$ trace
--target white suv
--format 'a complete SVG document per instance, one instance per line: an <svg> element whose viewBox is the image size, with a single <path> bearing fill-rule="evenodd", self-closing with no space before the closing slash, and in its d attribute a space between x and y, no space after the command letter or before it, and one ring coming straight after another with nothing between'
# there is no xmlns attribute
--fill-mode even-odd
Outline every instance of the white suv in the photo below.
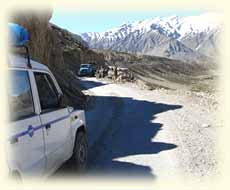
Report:
<svg viewBox="0 0 230 190"><path fill-rule="evenodd" d="M8 87L9 109L10 122L9 123L9 132L6 145L8 166L11 174L24 178L28 176L34 175L43 177L47 177L60 167L65 161L71 158L73 163L72 167L79 169L85 169L87 161L87 141L85 115L84 110L75 110L63 103L63 96L62 92L50 70L46 66L31 60L28 66L28 60L20 56L10 56L9 63L9 76L10 78Z"/></svg>

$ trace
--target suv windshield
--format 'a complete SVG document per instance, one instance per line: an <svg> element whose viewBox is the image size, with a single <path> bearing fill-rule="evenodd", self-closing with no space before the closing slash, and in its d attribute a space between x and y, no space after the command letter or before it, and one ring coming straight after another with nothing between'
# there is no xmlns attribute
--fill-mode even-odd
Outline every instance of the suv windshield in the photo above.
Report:
<svg viewBox="0 0 230 190"><path fill-rule="evenodd" d="M79 67L84 68L89 68L91 66L89 65L82 65Z"/></svg>

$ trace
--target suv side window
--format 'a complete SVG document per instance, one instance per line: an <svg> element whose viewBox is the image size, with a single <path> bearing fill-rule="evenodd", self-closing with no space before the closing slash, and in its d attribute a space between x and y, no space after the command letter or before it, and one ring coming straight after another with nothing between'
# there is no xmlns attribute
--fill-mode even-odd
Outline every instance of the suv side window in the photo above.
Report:
<svg viewBox="0 0 230 190"><path fill-rule="evenodd" d="M35 112L33 100L29 76L27 71L19 70L10 70L9 73L9 79L8 92L9 102L10 120L13 121L23 119L30 116L35 115Z"/></svg>
<svg viewBox="0 0 230 190"><path fill-rule="evenodd" d="M39 96L41 107L42 112L51 110L56 109L59 107L58 94L57 90L55 86L51 77L47 74L46 73L34 72L35 79L37 86Z"/></svg>

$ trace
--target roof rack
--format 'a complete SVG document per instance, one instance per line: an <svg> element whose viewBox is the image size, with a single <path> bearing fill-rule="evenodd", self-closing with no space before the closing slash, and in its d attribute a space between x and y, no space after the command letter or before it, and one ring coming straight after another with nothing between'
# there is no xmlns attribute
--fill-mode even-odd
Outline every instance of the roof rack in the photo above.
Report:
<svg viewBox="0 0 230 190"><path fill-rule="evenodd" d="M29 40L29 34L27 30L23 27L17 24L13 23L9 23L8 26L9 26L10 34L10 45L17 48L25 48L26 51L27 63L28 68L32 68L32 66L30 62L30 54L29 49L27 45L27 43Z"/></svg>
<svg viewBox="0 0 230 190"><path fill-rule="evenodd" d="M27 45L22 45L24 46L14 46L14 48L24 48L26 51L27 67L31 69L32 67L30 60L30 54L29 49Z"/></svg>

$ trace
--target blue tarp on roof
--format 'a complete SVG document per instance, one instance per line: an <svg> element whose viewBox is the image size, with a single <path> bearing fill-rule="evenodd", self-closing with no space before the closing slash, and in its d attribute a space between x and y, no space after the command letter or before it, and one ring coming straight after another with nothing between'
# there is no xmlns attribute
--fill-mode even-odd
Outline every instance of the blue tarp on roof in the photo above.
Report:
<svg viewBox="0 0 230 190"><path fill-rule="evenodd" d="M26 44L29 40L29 34L27 30L21 26L17 24L13 23L9 23L8 26L9 26L10 36L10 45L15 46L22 46Z"/></svg>

